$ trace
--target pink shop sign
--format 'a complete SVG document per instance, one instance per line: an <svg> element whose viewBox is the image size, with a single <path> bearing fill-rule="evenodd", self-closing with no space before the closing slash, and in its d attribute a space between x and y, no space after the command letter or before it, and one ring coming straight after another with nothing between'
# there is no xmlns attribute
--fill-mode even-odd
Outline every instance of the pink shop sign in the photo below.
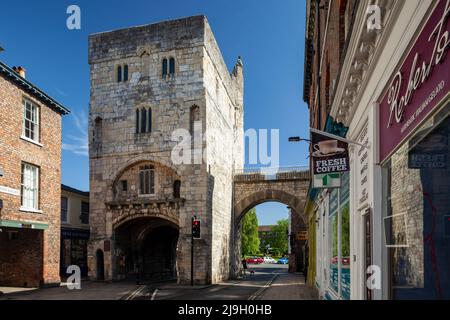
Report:
<svg viewBox="0 0 450 320"><path fill-rule="evenodd" d="M386 160L396 149L430 114L450 92L450 59L449 55L450 41L450 27L449 23L450 13L450 0L440 0L433 2L436 4L431 15L425 24L408 54L398 70L393 77L384 95L381 99L379 106L380 162Z"/></svg>

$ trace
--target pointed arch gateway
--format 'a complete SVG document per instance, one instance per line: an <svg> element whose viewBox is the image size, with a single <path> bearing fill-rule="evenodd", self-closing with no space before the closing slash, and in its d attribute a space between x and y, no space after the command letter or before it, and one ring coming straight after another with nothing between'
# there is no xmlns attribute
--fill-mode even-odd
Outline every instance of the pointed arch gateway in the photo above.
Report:
<svg viewBox="0 0 450 320"><path fill-rule="evenodd" d="M134 279L141 281L175 280L178 276L177 263L177 250L179 234L180 218L180 210L184 203L183 199L174 197L172 190L175 183L181 179L177 171L156 158L146 155L141 155L123 165L117 172L116 176L111 184L112 191L111 198L106 202L107 210L110 211L115 242L116 256L113 272L115 279ZM129 187L124 190L121 186L125 180Z"/></svg>

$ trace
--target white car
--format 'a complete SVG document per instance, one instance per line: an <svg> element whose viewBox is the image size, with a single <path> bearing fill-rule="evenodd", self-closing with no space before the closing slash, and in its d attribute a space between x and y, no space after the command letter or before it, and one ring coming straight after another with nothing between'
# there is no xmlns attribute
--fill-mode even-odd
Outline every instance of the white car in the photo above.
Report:
<svg viewBox="0 0 450 320"><path fill-rule="evenodd" d="M264 263L271 264L276 264L277 262L276 260L271 257L264 257Z"/></svg>

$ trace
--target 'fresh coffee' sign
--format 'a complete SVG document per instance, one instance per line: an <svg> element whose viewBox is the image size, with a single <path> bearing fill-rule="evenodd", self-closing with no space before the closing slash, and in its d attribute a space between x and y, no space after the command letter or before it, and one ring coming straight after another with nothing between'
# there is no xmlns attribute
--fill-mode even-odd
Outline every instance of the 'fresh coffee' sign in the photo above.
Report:
<svg viewBox="0 0 450 320"><path fill-rule="evenodd" d="M319 175L336 173L347 172L350 170L349 163L348 144L342 141L325 136L315 132L311 132L312 151L312 155L314 175Z"/></svg>

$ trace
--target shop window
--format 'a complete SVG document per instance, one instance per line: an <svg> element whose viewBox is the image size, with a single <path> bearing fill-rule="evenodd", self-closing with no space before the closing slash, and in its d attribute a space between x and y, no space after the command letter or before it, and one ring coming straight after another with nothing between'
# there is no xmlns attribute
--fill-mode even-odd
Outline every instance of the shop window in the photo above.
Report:
<svg viewBox="0 0 450 320"><path fill-rule="evenodd" d="M7 232L8 236L8 240L10 241L19 240L19 232L17 231L9 231Z"/></svg>
<svg viewBox="0 0 450 320"><path fill-rule="evenodd" d="M329 233L328 255L330 259L329 264L329 288L336 296L342 299L350 300L350 213L349 190L349 174L344 172L341 176L342 189L333 189L330 194L329 201L328 227Z"/></svg>
<svg viewBox="0 0 450 320"><path fill-rule="evenodd" d="M448 236L449 224L448 220L450 203L450 168L449 164L450 154L449 142L450 138L450 106L446 106L421 127L417 129L411 138L402 144L383 166L383 201L385 220L385 242L389 260L389 275L391 290L391 299L450 299L450 240Z"/></svg>

